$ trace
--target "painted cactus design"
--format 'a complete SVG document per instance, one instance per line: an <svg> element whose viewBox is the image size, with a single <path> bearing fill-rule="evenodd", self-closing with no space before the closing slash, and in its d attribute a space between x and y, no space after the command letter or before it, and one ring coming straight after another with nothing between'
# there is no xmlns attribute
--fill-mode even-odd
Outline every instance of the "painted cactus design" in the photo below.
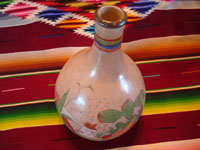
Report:
<svg viewBox="0 0 200 150"><path fill-rule="evenodd" d="M99 123L93 124L89 122L85 122L80 128L75 127L73 124L77 124L77 123L73 118L70 113L66 112L64 108L63 108L68 95L69 95L69 90L67 90L57 102L57 108L62 117L65 124L68 128L75 132L79 135L83 134L84 135L92 138L96 138L100 140L105 140L110 139L119 135L125 131L126 131L137 121L140 116L142 112L144 102L145 98L145 94L144 90L141 90L139 94L133 102L133 100L129 98L122 104L121 109L122 110L108 109L104 110L98 113L97 118L99 121ZM98 129L99 124L107 124L106 130L103 132L101 132L103 131Z"/></svg>
<svg viewBox="0 0 200 150"><path fill-rule="evenodd" d="M112 109L106 109L108 110L104 110L104 111L100 113L98 117L101 122L106 123L111 123L116 121L121 118L122 114L120 111Z"/></svg>
<svg viewBox="0 0 200 150"><path fill-rule="evenodd" d="M112 109L108 109L103 111L99 113L98 117L101 122L106 123L115 123L116 121L115 128L111 127L109 127L109 131L104 133L99 133L95 136L98 138L110 138L112 134L114 134L122 130L129 125L134 122L137 121L140 116L142 112L144 100L145 99L145 95L144 90L141 90L139 94L134 102L130 99L127 100L122 106L121 111L116 110ZM142 106L139 110L137 114L135 115L134 116L134 111L135 107L140 107L138 106ZM120 122L122 121L117 122L122 116L128 120L125 122Z"/></svg>
<svg viewBox="0 0 200 150"><path fill-rule="evenodd" d="M58 107L57 108L60 113L62 109L66 99L69 92L69 90L66 92L65 92L58 102L58 106L57 104Z"/></svg>

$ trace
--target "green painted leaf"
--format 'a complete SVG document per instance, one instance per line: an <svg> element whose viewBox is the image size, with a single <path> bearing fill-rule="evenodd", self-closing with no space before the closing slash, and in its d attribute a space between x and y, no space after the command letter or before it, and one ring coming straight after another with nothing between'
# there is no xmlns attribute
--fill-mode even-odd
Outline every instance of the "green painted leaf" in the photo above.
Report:
<svg viewBox="0 0 200 150"><path fill-rule="evenodd" d="M136 116L133 116L133 117L130 121L129 123L135 122L137 120L138 116L134 115Z"/></svg>
<svg viewBox="0 0 200 150"><path fill-rule="evenodd" d="M112 134L116 132L114 128L110 127L109 126L109 130L110 134Z"/></svg>
<svg viewBox="0 0 200 150"><path fill-rule="evenodd" d="M118 122L115 126L117 127L115 128L122 129L126 127L126 124L122 122Z"/></svg>
<svg viewBox="0 0 200 150"><path fill-rule="evenodd" d="M98 117L99 117L99 120L105 123L112 123L116 121L121 118L122 115L120 111L112 109L107 109L109 110L105 110L101 112L100 113Z"/></svg>
<svg viewBox="0 0 200 150"><path fill-rule="evenodd" d="M69 89L68 91L64 93L62 97L60 99L58 105L58 110L60 113L62 109L67 96L69 92Z"/></svg>
<svg viewBox="0 0 200 150"><path fill-rule="evenodd" d="M131 119L134 111L134 105L133 101L129 99L130 100L128 100L123 104L122 108L122 112L123 116L127 119Z"/></svg>
<svg viewBox="0 0 200 150"><path fill-rule="evenodd" d="M145 99L145 94L144 90L141 90L134 103L136 107L137 106L140 106L144 103Z"/></svg>
<svg viewBox="0 0 200 150"><path fill-rule="evenodd" d="M101 138L104 134L105 133L97 133L96 136L97 138Z"/></svg>
<svg viewBox="0 0 200 150"><path fill-rule="evenodd" d="M130 122L134 122L138 120L142 113L143 108L140 109L138 114L133 116L133 117L130 121Z"/></svg>

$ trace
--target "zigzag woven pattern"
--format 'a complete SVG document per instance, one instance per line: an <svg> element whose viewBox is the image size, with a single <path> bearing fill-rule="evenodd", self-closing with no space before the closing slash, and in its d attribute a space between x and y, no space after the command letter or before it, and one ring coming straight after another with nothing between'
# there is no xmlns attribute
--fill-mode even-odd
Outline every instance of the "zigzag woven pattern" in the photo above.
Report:
<svg viewBox="0 0 200 150"><path fill-rule="evenodd" d="M165 1L159 0L149 0L143 1L145 0L129 1L130 0L124 1L119 0L117 1L83 1L85 2L77 1L70 2L54 1L49 1L43 0L39 1L33 0L14 0L16 1L8 0L4 0L0 2L0 12L5 14L12 15L24 19L30 19L39 21L60 28L71 30L75 33L89 38L93 38L94 32L94 25L95 23L93 18L93 14L97 8L106 5L115 5L122 8L127 12L128 18L127 23L127 27L131 23L142 19L149 15L157 7ZM70 25L69 23L70 20Z"/></svg>

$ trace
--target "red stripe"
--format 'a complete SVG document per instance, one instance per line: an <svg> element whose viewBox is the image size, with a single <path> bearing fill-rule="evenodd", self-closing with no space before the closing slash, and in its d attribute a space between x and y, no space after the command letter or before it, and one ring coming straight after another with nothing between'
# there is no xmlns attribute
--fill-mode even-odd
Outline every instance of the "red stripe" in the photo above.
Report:
<svg viewBox="0 0 200 150"><path fill-rule="evenodd" d="M138 65L143 75L144 76L159 75L161 76L154 77L150 77L144 78L145 83L146 87L147 90L158 89L168 88L175 87L187 86L200 84L199 75L200 77L200 72L193 73L187 74L181 74L184 72L192 71L196 70L200 70L200 59L196 59L194 60L175 61L169 62L165 62L146 64L140 64Z"/></svg>
<svg viewBox="0 0 200 150"><path fill-rule="evenodd" d="M158 89L168 88L175 87L187 86L200 84L199 76L200 78L200 72L191 73L185 74L180 73L191 71L200 70L200 59L195 59L193 60L178 61L170 62L166 62L147 64L140 64L139 67L141 71L144 76L157 75L159 74L160 76L144 78L147 90ZM48 86L48 84L55 84L57 76L57 74L43 74L43 75L21 76L23 77L9 78L1 79L0 82L0 89L0 104L4 104L22 102L35 100L42 99L47 99L54 98L54 86ZM26 88L25 90L9 92L2 93L1 90L5 90L17 88L22 88L20 87Z"/></svg>
<svg viewBox="0 0 200 150"><path fill-rule="evenodd" d="M23 12L26 11L30 12L31 9L33 11L37 9L37 7L32 7L28 6L25 8L20 8L6 11L6 13L11 14L19 12ZM23 5L22 4L22 6L23 6ZM26 5L25 4L25 6L26 6Z"/></svg>
<svg viewBox="0 0 200 150"><path fill-rule="evenodd" d="M0 39L0 45L1 49L0 53L19 52L25 51L40 50L60 47L71 46L90 46L93 40L91 39L74 33L69 30L53 27L44 23L37 22L28 25L6 28L1 28L0 31L1 34ZM174 35L182 35L199 34L200 32L198 24L199 17L199 12L198 8L193 10L157 10L150 15L146 19L135 22L131 24L127 24L127 26L125 29L123 41L126 42L132 41L140 39L155 37L160 37ZM45 35L53 35L55 34L64 34L64 36L51 38L40 39L40 36ZM83 14L89 17L91 17L91 14ZM157 26L151 26L152 24L155 25ZM20 35L20 38L17 36Z"/></svg>
<svg viewBox="0 0 200 150"><path fill-rule="evenodd" d="M54 126L38 127L26 128L16 129L0 132L0 145L1 149L11 150L12 149L18 149L22 150L26 149L31 146L34 149L57 149L61 150L86 149L104 149L121 147L137 145L154 143L170 141L184 140L196 138L200 138L200 131L197 125L200 121L200 111L192 111L194 112L189 112L175 113L159 115L145 116L141 117L139 121L132 129L122 136L116 139L110 141L104 142L95 142L83 139L77 136L70 131L63 125Z"/></svg>
<svg viewBox="0 0 200 150"><path fill-rule="evenodd" d="M114 49L108 50L101 47L96 44L96 42L94 42L95 46L101 51L103 51L109 53L114 52L120 49L120 47L118 47Z"/></svg>

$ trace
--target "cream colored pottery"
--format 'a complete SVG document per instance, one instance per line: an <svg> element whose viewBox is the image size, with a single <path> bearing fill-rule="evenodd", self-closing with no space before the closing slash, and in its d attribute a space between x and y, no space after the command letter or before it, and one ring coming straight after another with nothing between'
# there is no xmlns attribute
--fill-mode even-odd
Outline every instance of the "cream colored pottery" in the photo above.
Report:
<svg viewBox="0 0 200 150"><path fill-rule="evenodd" d="M126 22L127 17L124 11L117 7L113 6L104 6L96 11L95 16L96 23L95 28L95 40L90 48L82 50L72 57L63 67L58 77L56 84L56 92L55 90L57 108L66 126L77 135L90 140L99 141L109 140L117 137L128 131L138 120L142 112L145 100L145 85L141 74L138 68L131 58L121 51L121 45L123 34L123 26Z"/></svg>

